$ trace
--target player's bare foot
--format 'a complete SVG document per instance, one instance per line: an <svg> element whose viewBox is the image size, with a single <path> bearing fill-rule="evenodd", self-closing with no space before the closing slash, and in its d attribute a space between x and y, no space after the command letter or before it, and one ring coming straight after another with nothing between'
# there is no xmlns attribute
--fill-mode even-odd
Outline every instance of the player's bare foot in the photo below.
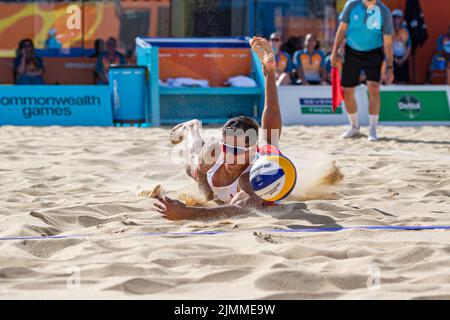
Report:
<svg viewBox="0 0 450 320"><path fill-rule="evenodd" d="M275 71L276 69L276 63L273 51L269 41L264 38L260 37L253 37L250 41L250 45L254 51L255 51L259 58L262 64L267 71Z"/></svg>
<svg viewBox="0 0 450 320"><path fill-rule="evenodd" d="M170 135L170 142L173 144L178 144L182 142L185 136L186 131L187 133L187 128L191 126L195 126L199 127L200 125L200 121L196 119L195 119L177 125L171 130Z"/></svg>

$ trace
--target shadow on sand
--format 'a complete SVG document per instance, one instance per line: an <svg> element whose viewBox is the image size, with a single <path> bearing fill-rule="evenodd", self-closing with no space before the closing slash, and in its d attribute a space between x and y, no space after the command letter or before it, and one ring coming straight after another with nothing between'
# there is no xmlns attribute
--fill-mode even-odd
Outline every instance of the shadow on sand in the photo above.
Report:
<svg viewBox="0 0 450 320"><path fill-rule="evenodd" d="M306 204L299 202L294 203L279 205L272 207L266 211L264 213L276 219L283 220L295 220L304 221L310 224L308 225L296 224L286 225L287 228L291 229L332 228L341 228L342 226L338 224L332 217L325 215L311 213L308 209Z"/></svg>
<svg viewBox="0 0 450 320"><path fill-rule="evenodd" d="M449 141L438 141L436 140L432 141L412 139L391 138L385 137L381 137L383 138L379 138L379 141L386 142L395 142L404 144L413 143L421 143L433 145L449 145L450 147L450 138Z"/></svg>

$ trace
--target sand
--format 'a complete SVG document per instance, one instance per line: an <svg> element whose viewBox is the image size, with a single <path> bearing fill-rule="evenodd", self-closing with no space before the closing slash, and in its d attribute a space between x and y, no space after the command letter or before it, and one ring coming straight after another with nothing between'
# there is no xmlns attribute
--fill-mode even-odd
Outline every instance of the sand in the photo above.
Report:
<svg viewBox="0 0 450 320"><path fill-rule="evenodd" d="M185 174L181 164L171 164L169 156L173 150L167 138L169 129L54 127L37 128L0 126L1 149L0 157L0 298L91 299L336 299L450 299L450 230L419 231L365 230L356 229L329 233L279 233L272 230L365 225L450 225L450 127L431 127L415 128L383 127L378 131L383 140L371 144L363 137L349 141L336 138L344 127L288 127L283 133L282 150L297 162L300 183L294 199L288 202L289 207L280 213L258 213L226 220L173 222L162 219L152 208L152 199L137 195L159 184L171 194L196 194L196 188ZM333 167L333 161L344 177L336 186L329 186L319 181L322 174ZM76 234L80 237L45 239L3 239L28 236L62 236ZM206 128L206 137L219 136L218 128ZM190 235L184 232L221 231L217 234Z"/></svg>

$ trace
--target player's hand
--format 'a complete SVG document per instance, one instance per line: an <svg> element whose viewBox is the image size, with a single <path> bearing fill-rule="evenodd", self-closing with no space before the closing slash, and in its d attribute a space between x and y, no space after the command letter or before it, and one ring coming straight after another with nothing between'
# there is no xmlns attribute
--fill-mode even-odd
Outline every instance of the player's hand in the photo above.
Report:
<svg viewBox="0 0 450 320"><path fill-rule="evenodd" d="M338 62L338 54L334 52L332 52L330 59L331 65L334 67L336 67Z"/></svg>
<svg viewBox="0 0 450 320"><path fill-rule="evenodd" d="M394 81L394 72L392 68L389 68L387 72L386 77L385 83L388 85L391 85Z"/></svg>
<svg viewBox="0 0 450 320"><path fill-rule="evenodd" d="M153 204L157 211L161 214L163 218L170 220L181 220L188 219L186 205L180 201L172 199L167 196L163 197L159 196L155 196L157 201Z"/></svg>

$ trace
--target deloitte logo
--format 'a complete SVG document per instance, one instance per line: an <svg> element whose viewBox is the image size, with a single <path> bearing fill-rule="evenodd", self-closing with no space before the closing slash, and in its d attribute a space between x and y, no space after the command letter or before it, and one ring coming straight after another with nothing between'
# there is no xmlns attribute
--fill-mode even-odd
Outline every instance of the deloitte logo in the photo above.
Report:
<svg viewBox="0 0 450 320"><path fill-rule="evenodd" d="M409 95L400 98L398 102L398 107L400 112L406 117L410 119L413 119L417 117L421 112L421 106L420 101L413 96Z"/></svg>

